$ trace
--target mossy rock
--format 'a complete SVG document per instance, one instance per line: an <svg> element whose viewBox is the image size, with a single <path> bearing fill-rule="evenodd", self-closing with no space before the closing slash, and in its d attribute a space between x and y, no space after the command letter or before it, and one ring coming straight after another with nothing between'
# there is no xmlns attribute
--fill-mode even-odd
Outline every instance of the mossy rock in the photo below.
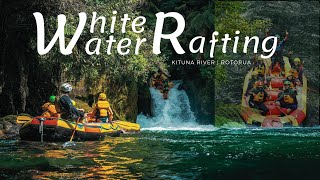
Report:
<svg viewBox="0 0 320 180"><path fill-rule="evenodd" d="M2 125L4 121L5 121L15 124L16 123L17 115L7 115L7 116L0 118L0 122Z"/></svg>
<svg viewBox="0 0 320 180"><path fill-rule="evenodd" d="M75 107L79 109L84 109L85 112L89 112L93 110L92 109L88 104L88 103L79 99L75 99L77 98L73 99L76 103Z"/></svg>

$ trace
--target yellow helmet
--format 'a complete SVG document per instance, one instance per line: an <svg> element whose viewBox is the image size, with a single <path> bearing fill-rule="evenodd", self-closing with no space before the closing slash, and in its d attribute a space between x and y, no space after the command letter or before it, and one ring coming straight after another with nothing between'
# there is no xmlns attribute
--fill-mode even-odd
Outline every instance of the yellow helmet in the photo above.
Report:
<svg viewBox="0 0 320 180"><path fill-rule="evenodd" d="M98 99L101 100L106 100L106 98L107 98L105 93L100 93Z"/></svg>
<svg viewBox="0 0 320 180"><path fill-rule="evenodd" d="M300 63L301 62L300 58L294 58L294 62L299 62Z"/></svg>
<svg viewBox="0 0 320 180"><path fill-rule="evenodd" d="M77 105L75 104L77 103L73 100L71 100L73 106Z"/></svg>

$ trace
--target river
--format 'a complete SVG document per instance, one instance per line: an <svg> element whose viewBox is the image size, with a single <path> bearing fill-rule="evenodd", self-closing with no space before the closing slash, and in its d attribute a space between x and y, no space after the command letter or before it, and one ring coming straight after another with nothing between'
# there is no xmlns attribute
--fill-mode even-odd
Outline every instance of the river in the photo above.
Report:
<svg viewBox="0 0 320 180"><path fill-rule="evenodd" d="M150 118L139 114L137 122L142 126L141 133L112 138L108 137L100 141L77 142L65 148L64 142L56 143L45 143L14 140L0 140L0 179L129 179L173 179L177 180L184 179L234 179L304 179L318 175L320 159L320 127L306 128L285 128L275 129L247 128L243 126L239 128L217 128L211 125L200 125L191 110L187 94L182 90L178 90L180 81L176 81L174 86L169 92L169 100L164 100L158 90L150 88L153 102L154 115Z"/></svg>
<svg viewBox="0 0 320 180"><path fill-rule="evenodd" d="M271 129L249 128L231 129L215 128L211 130L206 129L200 130L143 130L139 135L127 135L115 138L107 138L101 141L91 142L78 142L73 146L63 148L62 143L50 143L30 142L15 140L0 140L0 179L78 179L82 178L103 179L208 179L220 178L279 179L299 178L304 179L318 175L318 169L320 161L320 128L293 128Z"/></svg>

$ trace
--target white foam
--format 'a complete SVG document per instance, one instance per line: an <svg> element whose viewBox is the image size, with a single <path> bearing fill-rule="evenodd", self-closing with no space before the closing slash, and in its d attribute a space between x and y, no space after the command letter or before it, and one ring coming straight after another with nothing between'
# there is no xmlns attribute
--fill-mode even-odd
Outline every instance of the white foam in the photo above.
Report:
<svg viewBox="0 0 320 180"><path fill-rule="evenodd" d="M155 127L145 128L141 128L142 131L148 130L149 131L214 131L219 129L214 127L215 126L209 125L199 125L199 127Z"/></svg>
<svg viewBox="0 0 320 180"><path fill-rule="evenodd" d="M191 109L188 96L184 90L177 90L182 81L174 81L174 87L170 89L167 100L163 99L163 97L160 91L154 88L150 88L150 91L152 99L153 117L148 117L141 114L137 116L137 123L139 123L142 129L140 130L155 130L153 131L172 130L174 131L179 130L202 131L215 130L214 126L210 125L200 125L196 121L194 114Z"/></svg>

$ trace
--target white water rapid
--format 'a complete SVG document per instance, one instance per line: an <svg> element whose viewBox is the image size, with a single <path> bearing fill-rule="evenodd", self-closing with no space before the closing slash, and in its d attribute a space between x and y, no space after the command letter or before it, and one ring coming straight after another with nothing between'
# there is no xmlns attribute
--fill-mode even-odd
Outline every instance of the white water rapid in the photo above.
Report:
<svg viewBox="0 0 320 180"><path fill-rule="evenodd" d="M163 97L160 91L154 88L150 88L152 100L153 117L149 117L142 115L143 114L138 115L137 123L141 125L142 130L194 130L199 131L212 130L215 128L211 125L200 125L197 122L195 117L191 109L188 96L184 90L177 90L182 81L174 81L174 87L170 89L167 100L163 99Z"/></svg>

